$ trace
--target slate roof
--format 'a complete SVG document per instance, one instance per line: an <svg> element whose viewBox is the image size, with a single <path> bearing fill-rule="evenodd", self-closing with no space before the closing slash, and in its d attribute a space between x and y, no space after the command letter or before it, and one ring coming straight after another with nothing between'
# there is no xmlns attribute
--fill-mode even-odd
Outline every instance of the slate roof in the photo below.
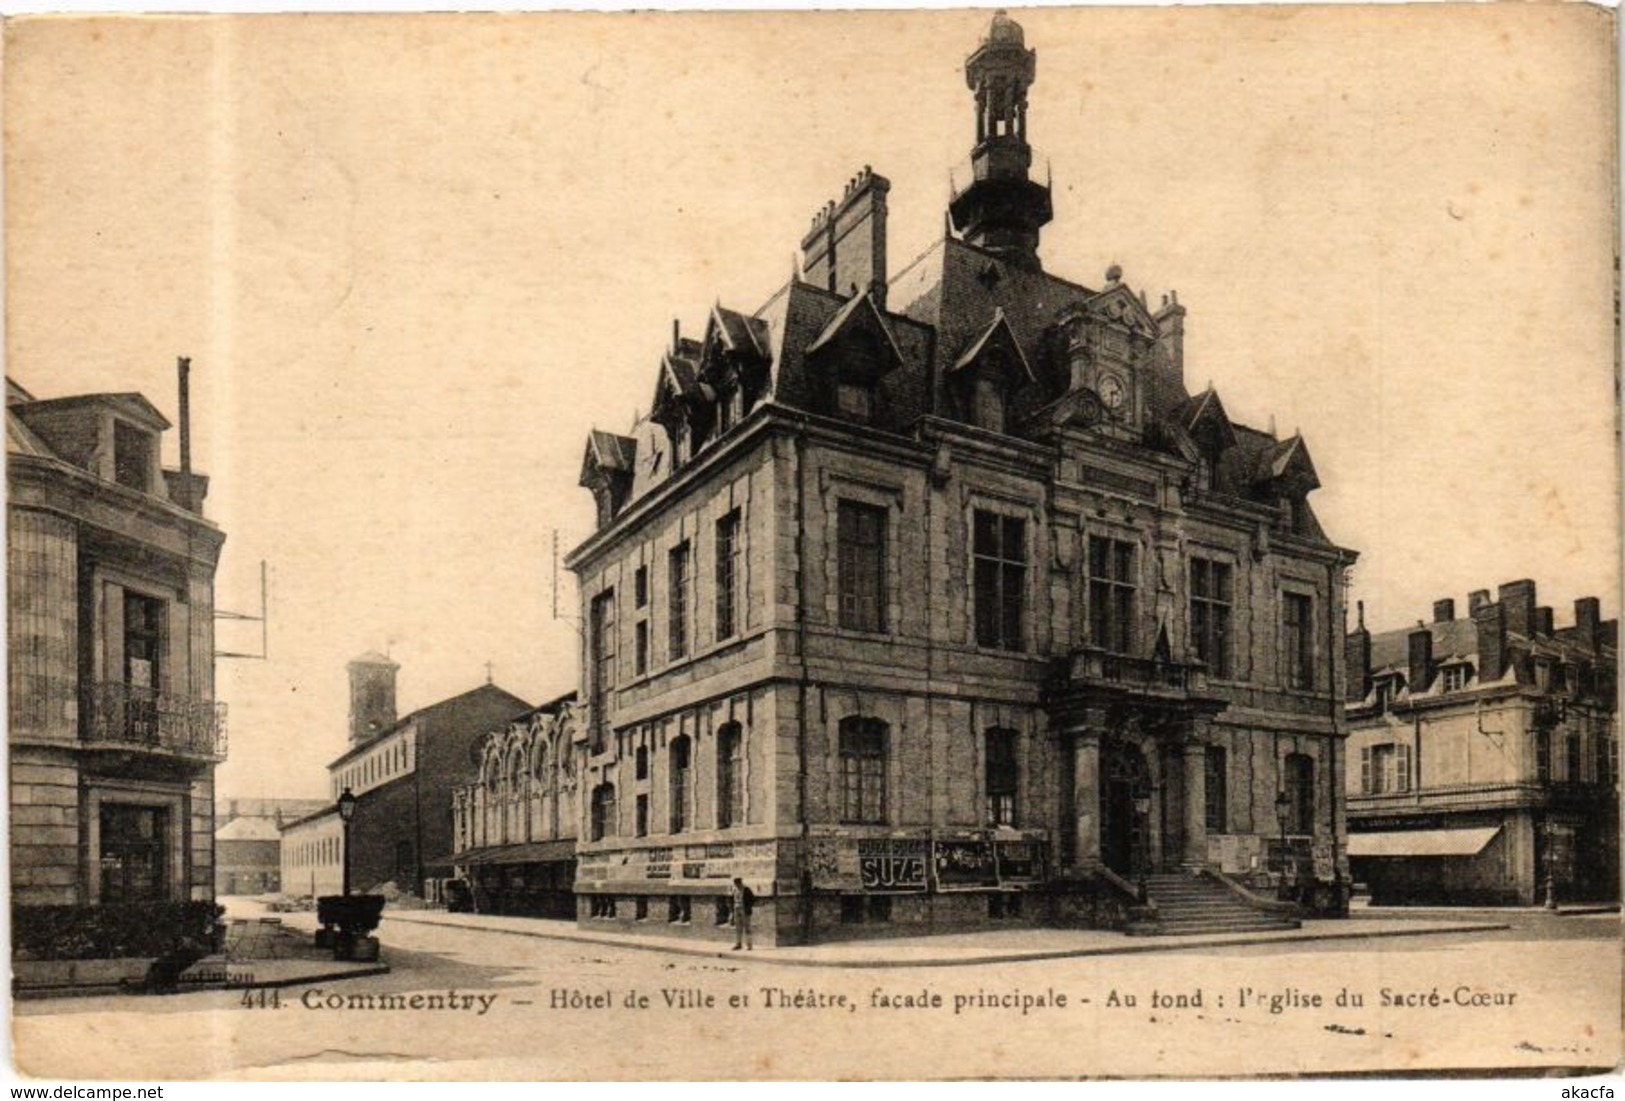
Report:
<svg viewBox="0 0 1625 1101"><path fill-rule="evenodd" d="M265 841L276 842L280 840L281 831L274 819L244 816L236 818L217 829L215 835L216 841Z"/></svg>
<svg viewBox="0 0 1625 1101"><path fill-rule="evenodd" d="M394 723L374 733L364 741L354 745L329 764L331 768L359 755L377 743L405 727L417 722L427 727L456 726L464 714L486 703L512 703L510 718L532 711L532 705L520 698L492 684L483 684L471 690L416 710L399 719ZM483 730L487 724L477 723Z"/></svg>

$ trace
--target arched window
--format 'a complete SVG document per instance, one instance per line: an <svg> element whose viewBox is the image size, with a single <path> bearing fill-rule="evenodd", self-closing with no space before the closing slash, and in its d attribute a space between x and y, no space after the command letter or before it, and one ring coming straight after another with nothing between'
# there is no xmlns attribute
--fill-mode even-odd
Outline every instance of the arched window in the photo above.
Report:
<svg viewBox="0 0 1625 1101"><path fill-rule="evenodd" d="M591 815L590 828L591 840L596 841L616 836L616 795L613 783L604 782L594 787L591 796Z"/></svg>
<svg viewBox="0 0 1625 1101"><path fill-rule="evenodd" d="M690 739L685 735L674 739L669 748L670 774L670 832L674 834L684 832L689 826L689 802L691 787L692 767Z"/></svg>
<svg viewBox="0 0 1625 1101"><path fill-rule="evenodd" d="M1017 732L1009 729L993 728L986 731L984 754L984 776L986 799L986 823L991 826L1016 826L1016 799L1018 783Z"/></svg>
<svg viewBox="0 0 1625 1101"><path fill-rule="evenodd" d="M719 727L717 741L717 828L726 828L744 823L743 756L742 728L738 722L731 722Z"/></svg>
<svg viewBox="0 0 1625 1101"><path fill-rule="evenodd" d="M888 727L882 720L858 716L850 716L841 720L839 731L839 747L840 817L843 822L860 823L884 823L886 819L886 768Z"/></svg>
<svg viewBox="0 0 1625 1101"><path fill-rule="evenodd" d="M1298 835L1313 835L1315 820L1314 760L1305 754L1293 753L1286 757L1284 763L1284 782L1289 801L1287 832Z"/></svg>

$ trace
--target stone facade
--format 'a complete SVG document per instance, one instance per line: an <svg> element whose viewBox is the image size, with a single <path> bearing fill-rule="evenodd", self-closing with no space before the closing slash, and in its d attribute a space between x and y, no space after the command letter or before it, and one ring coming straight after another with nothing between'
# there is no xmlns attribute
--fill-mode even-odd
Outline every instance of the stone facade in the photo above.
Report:
<svg viewBox="0 0 1625 1101"><path fill-rule="evenodd" d="M575 693L541 706L487 735L478 749L478 778L453 792L453 858L460 876L471 885L474 907L481 912L569 918L574 916L575 847L581 798L574 738L576 720Z"/></svg>
<svg viewBox="0 0 1625 1101"><path fill-rule="evenodd" d="M1595 597L1576 601L1574 625L1555 629L1552 610L1537 606L1535 582L1524 580L1470 594L1466 615L1457 617L1454 599L1438 600L1430 623L1372 635L1361 622L1348 637L1349 697L1347 704L1350 767L1346 775L1353 870L1379 904L1530 904L1547 901L1619 899L1619 755L1616 689L1617 620L1602 621Z"/></svg>
<svg viewBox="0 0 1625 1101"><path fill-rule="evenodd" d="M1019 27L1001 14L966 67L977 105L976 178L952 201L950 232L899 274L884 270L888 181L866 167L812 222L799 276L749 315L717 305L697 339L676 333L657 370L654 407L629 435L590 434L581 479L597 500L600 529L567 559L579 580L584 624L578 913L582 922L723 938L732 876L755 891L758 936L777 943L1044 921L1121 924L1143 873L1212 867L1272 889L1286 881L1333 910L1345 879L1340 808L1344 572L1355 556L1324 536L1306 499L1319 482L1305 444L1230 422L1213 390L1193 395L1184 387L1184 309L1171 294L1154 313L1113 267L1097 289L1046 273L1036 251L1050 192L1027 178L1026 93L1036 69Z"/></svg>
<svg viewBox="0 0 1625 1101"><path fill-rule="evenodd" d="M213 770L225 753L224 708L213 700L213 579L224 535L201 514L207 480L191 471L183 424L183 470L165 470L159 465L160 438L171 425L143 396L129 393L86 395L42 401L8 380L8 738L13 902L16 906L207 900L214 896Z"/></svg>

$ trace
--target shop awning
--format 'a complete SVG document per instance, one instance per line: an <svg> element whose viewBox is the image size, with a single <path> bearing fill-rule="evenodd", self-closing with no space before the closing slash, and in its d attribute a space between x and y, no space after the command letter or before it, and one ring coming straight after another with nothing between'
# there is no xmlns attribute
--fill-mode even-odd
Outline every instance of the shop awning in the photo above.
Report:
<svg viewBox="0 0 1625 1101"><path fill-rule="evenodd" d="M567 839L473 849L456 854L451 858L451 862L458 865L543 863L571 860L575 855L575 841Z"/></svg>
<svg viewBox="0 0 1625 1101"><path fill-rule="evenodd" d="M1350 833L1347 854L1351 857L1417 857L1472 856L1482 851L1500 832L1500 826L1365 833Z"/></svg>

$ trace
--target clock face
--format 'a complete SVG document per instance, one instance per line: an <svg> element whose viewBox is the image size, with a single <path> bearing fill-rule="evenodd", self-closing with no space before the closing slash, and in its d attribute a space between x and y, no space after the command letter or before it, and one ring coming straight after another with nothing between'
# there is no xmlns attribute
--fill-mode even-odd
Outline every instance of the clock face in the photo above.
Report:
<svg viewBox="0 0 1625 1101"><path fill-rule="evenodd" d="M1121 407L1126 397L1126 391L1123 383L1117 376L1108 374L1103 377L1099 384L1099 392L1102 402L1107 408L1115 410Z"/></svg>

